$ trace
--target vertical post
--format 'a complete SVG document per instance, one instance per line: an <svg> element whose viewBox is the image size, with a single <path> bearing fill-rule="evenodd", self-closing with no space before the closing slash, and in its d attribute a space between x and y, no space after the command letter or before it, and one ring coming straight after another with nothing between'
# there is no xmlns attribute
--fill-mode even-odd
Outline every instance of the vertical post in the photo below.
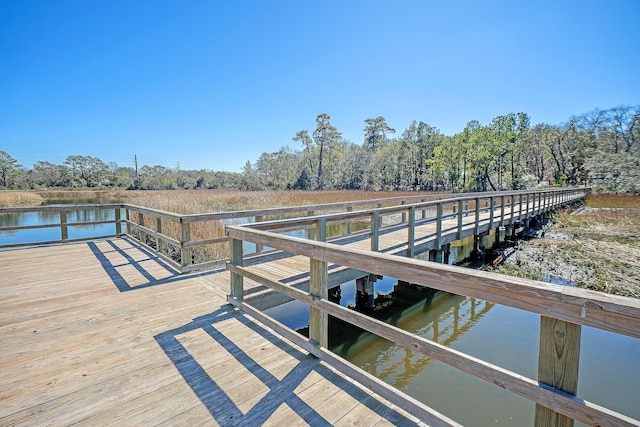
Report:
<svg viewBox="0 0 640 427"><path fill-rule="evenodd" d="M475 201L475 219L474 234L478 236L479 231L480 215L480 198L476 198Z"/></svg>
<svg viewBox="0 0 640 427"><path fill-rule="evenodd" d="M505 197L504 195L500 195L501 199L500 218L500 225L502 228L505 224L505 208L504 210L505 202Z"/></svg>
<svg viewBox="0 0 640 427"><path fill-rule="evenodd" d="M191 240L190 235L190 223L186 223L182 222L181 225L181 265L184 267L192 264L192 249L183 245Z"/></svg>
<svg viewBox="0 0 640 427"><path fill-rule="evenodd" d="M411 206L409 209L408 235L407 257L414 258L415 234L415 207Z"/></svg>
<svg viewBox="0 0 640 427"><path fill-rule="evenodd" d="M426 209L422 209L421 215L421 219L426 219ZM421 203L425 203L426 201L426 199L421 199Z"/></svg>
<svg viewBox="0 0 640 427"><path fill-rule="evenodd" d="M401 219L401 223L405 223L407 220L407 214L404 210L402 213ZM406 205L406 200L402 200L401 203L402 206Z"/></svg>
<svg viewBox="0 0 640 427"><path fill-rule="evenodd" d="M534 217L536 214L536 194L534 191L532 199L532 206L531 215L529 216Z"/></svg>
<svg viewBox="0 0 640 427"><path fill-rule="evenodd" d="M131 235L132 229L129 224L129 223L131 220L131 211L127 208L125 208L125 217L127 230L127 234Z"/></svg>
<svg viewBox="0 0 640 427"><path fill-rule="evenodd" d="M316 239L315 234L315 228L310 228L312 229L307 229L307 239L311 240L315 240ZM314 211L308 211L307 214L307 216L314 216Z"/></svg>
<svg viewBox="0 0 640 427"><path fill-rule="evenodd" d="M60 210L59 214L60 218L61 230L61 239L64 241L68 240L68 235L67 218L66 211L64 210Z"/></svg>
<svg viewBox="0 0 640 427"><path fill-rule="evenodd" d="M523 210L523 195L522 193L518 195L519 199L518 201L519 203L519 207L518 220L520 221L522 220Z"/></svg>
<svg viewBox="0 0 640 427"><path fill-rule="evenodd" d="M315 239L322 242L326 242L326 218L321 218L316 221L316 226Z"/></svg>
<svg viewBox="0 0 640 427"><path fill-rule="evenodd" d="M463 200L458 200L458 217L457 215L458 223L456 237L458 240L462 238L463 218L464 211L463 208L464 204Z"/></svg>
<svg viewBox="0 0 640 427"><path fill-rule="evenodd" d="M162 239L158 236L156 238L156 244L157 252L161 254L164 252L164 243ZM160 234L162 234L162 220L160 217L156 217L156 232Z"/></svg>
<svg viewBox="0 0 640 427"><path fill-rule="evenodd" d="M142 243L146 244L146 233L140 229L139 232L139 239ZM142 212L138 212L138 224L143 227L144 227L144 216Z"/></svg>
<svg viewBox="0 0 640 427"><path fill-rule="evenodd" d="M230 239L231 252L230 257L230 265L243 266L243 241L236 239ZM231 272L230 275L230 288L231 296L241 301L243 300L243 276L239 274Z"/></svg>
<svg viewBox="0 0 640 427"><path fill-rule="evenodd" d="M441 245L442 229L443 211L443 207L441 202L438 202L436 206L437 210L436 226L435 247L439 249Z"/></svg>
<svg viewBox="0 0 640 427"><path fill-rule="evenodd" d="M494 197L490 195L489 200L490 209L489 212L489 230L493 229L494 217Z"/></svg>
<svg viewBox="0 0 640 427"><path fill-rule="evenodd" d="M538 381L573 395L577 393L581 326L541 315L540 332L540 343L538 373ZM541 405L536 404L535 419L535 426L555 426L570 427L574 425L573 419L569 418Z"/></svg>
<svg viewBox="0 0 640 427"><path fill-rule="evenodd" d="M346 230L347 234L351 234L352 232L352 224L350 219L349 219L346 224ZM353 207L348 205L347 210L348 213L353 211Z"/></svg>
<svg viewBox="0 0 640 427"><path fill-rule="evenodd" d="M255 246L255 252L258 253L263 251L263 245L261 244L256 243ZM262 216L257 216L256 215L255 220L256 223L264 221Z"/></svg>
<svg viewBox="0 0 640 427"><path fill-rule="evenodd" d="M328 296L327 284L328 278L327 262L313 259L310 259L310 294L316 298L326 300ZM316 308L312 307L310 309L309 338L323 347L328 347L328 313Z"/></svg>
<svg viewBox="0 0 640 427"><path fill-rule="evenodd" d="M121 219L121 209L119 208L115 208L114 216L115 218L115 230L116 236L121 236L122 234L122 225L120 221Z"/></svg>
<svg viewBox="0 0 640 427"><path fill-rule="evenodd" d="M378 211L374 211L371 215L371 251L378 251L379 243L379 237L380 219Z"/></svg>

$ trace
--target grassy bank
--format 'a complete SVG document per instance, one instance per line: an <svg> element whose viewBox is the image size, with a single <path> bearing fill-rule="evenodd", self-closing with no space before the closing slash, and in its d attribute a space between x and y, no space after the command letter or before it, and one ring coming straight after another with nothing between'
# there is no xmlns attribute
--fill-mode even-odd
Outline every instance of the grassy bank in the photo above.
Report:
<svg viewBox="0 0 640 427"><path fill-rule="evenodd" d="M0 207L10 207L30 205L37 205L41 203L43 199L39 194L32 192L8 191L0 191Z"/></svg>
<svg viewBox="0 0 640 427"><path fill-rule="evenodd" d="M547 228L544 238L522 242L519 246L519 250L496 270L501 273L540 280L550 280L614 294L640 298L640 197L605 195L593 195L587 202L584 208L571 212L567 211L557 213Z"/></svg>

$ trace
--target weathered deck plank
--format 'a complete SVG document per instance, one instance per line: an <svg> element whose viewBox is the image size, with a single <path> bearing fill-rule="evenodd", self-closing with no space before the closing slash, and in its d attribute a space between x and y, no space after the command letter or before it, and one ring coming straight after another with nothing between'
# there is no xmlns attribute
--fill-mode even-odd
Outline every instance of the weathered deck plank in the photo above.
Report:
<svg viewBox="0 0 640 427"><path fill-rule="evenodd" d="M385 401L347 380L313 357L250 320L227 304L224 298L229 291L229 274L223 271L177 276L147 253L125 239L5 251L0 251L0 425L80 424L87 425L238 425L326 424L351 425L366 421L366 425L415 424L416 420L396 410ZM273 267L273 274L290 274L302 267L303 261L283 267Z"/></svg>

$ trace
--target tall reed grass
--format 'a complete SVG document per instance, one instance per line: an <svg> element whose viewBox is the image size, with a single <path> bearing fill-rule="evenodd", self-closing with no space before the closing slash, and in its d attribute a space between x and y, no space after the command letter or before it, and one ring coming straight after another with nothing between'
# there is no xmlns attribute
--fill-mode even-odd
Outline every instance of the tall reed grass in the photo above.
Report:
<svg viewBox="0 0 640 427"><path fill-rule="evenodd" d="M0 207L10 207L24 205L37 205L41 203L43 199L39 194L31 192L7 191L0 191Z"/></svg>
<svg viewBox="0 0 640 427"><path fill-rule="evenodd" d="M254 192L231 190L188 190L178 191L130 191L118 195L126 198L126 202L134 205L181 214L196 214L282 207L300 206L386 198L404 196L414 196L428 193L403 192L319 191L310 192L294 191L259 191ZM218 221L203 221L191 223L191 240L201 240L225 237L225 223ZM225 259L230 255L228 242L204 245L193 249L193 262L201 262L214 259ZM162 233L179 241L181 234L180 224L167 220L161 220ZM156 219L144 214L143 220L146 227L157 230ZM177 248L167 248L166 255L176 258ZM150 239L147 243L154 244Z"/></svg>

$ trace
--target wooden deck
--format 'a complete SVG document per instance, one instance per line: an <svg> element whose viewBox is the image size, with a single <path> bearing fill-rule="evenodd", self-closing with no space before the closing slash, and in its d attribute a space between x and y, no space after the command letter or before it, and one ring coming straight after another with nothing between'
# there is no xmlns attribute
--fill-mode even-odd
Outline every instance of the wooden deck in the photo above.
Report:
<svg viewBox="0 0 640 427"><path fill-rule="evenodd" d="M0 425L318 425L414 425L420 422L398 410L376 395L347 379L304 351L272 333L229 305L225 300L229 290L229 274L226 270L179 276L129 240L116 239L101 241L6 251L0 251Z"/></svg>

